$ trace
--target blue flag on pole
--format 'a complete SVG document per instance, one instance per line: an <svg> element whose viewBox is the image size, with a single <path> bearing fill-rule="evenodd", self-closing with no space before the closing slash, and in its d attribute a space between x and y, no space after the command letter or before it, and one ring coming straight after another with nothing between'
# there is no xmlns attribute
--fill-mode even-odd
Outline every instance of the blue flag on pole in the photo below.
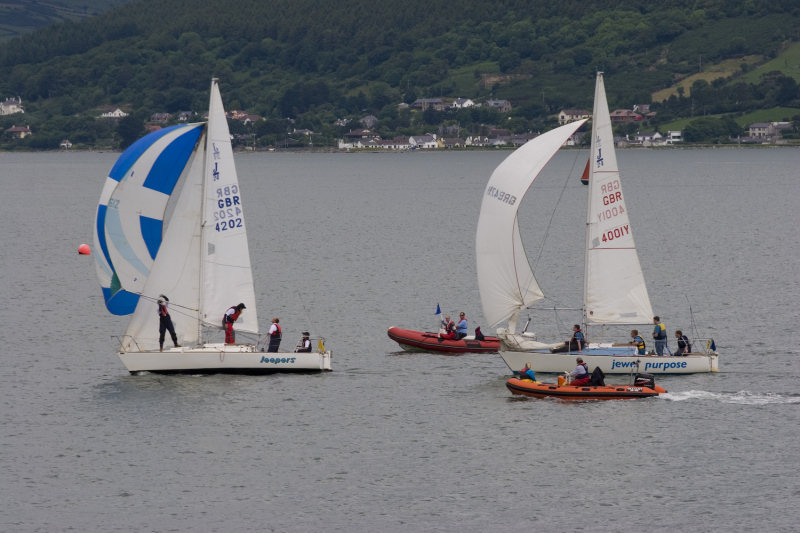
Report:
<svg viewBox="0 0 800 533"><path fill-rule="evenodd" d="M441 313L440 307L438 302L436 310L435 315L440 315Z"/></svg>

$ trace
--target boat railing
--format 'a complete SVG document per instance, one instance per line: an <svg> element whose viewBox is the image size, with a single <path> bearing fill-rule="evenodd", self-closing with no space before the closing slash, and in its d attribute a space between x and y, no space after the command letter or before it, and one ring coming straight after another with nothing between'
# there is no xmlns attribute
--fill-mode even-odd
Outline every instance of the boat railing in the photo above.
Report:
<svg viewBox="0 0 800 533"><path fill-rule="evenodd" d="M131 346L135 346L136 351L143 351L136 341L135 337L126 334L124 335L112 335L111 338L116 340L119 344L119 351L121 352L130 351Z"/></svg>
<svg viewBox="0 0 800 533"><path fill-rule="evenodd" d="M709 355L718 355L718 352L716 350L715 342L713 338L696 338L690 341L692 345L692 353L701 353Z"/></svg>

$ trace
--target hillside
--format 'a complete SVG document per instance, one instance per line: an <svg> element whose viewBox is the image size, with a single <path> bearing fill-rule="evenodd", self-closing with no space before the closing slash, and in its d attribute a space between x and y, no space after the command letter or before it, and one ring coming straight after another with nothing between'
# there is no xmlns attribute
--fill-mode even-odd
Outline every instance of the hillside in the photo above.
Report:
<svg viewBox="0 0 800 533"><path fill-rule="evenodd" d="M589 10L581 0L566 0L556 4L519 0L482 1L377 3L360 0L320 7L313 0L230 0L223 5L207 0L136 0L80 22L67 22L37 30L0 46L0 97L21 96L26 108L25 119L38 134L30 146L50 147L66 134L86 145L120 142L108 124L96 120L101 108L113 106L129 111L139 129L153 112L203 111L210 77L219 76L227 107L267 118L249 129L262 145L275 142L293 128L307 128L319 134L314 143L330 144L348 128L334 127L336 119L357 119L371 113L379 119L375 129L385 136L420 133L453 124L476 134L484 124L498 124L515 132L536 131L551 127L560 108L590 108L595 70L605 70L610 107L626 108L653 101L658 123L696 114L738 113L776 106L800 107L794 52L783 67L777 59L800 40L800 10L795 1L683 0L666 3L631 0L623 7L609 0L597 0ZM452 113L399 111L397 106L423 97L505 99L514 105L509 114L481 108ZM758 79L744 78L771 62L776 63ZM689 78L718 66L721 70L707 79ZM665 90L672 96L660 103L652 94ZM689 80L692 85L681 95L675 84ZM8 125L9 117L0 117L0 126Z"/></svg>
<svg viewBox="0 0 800 533"><path fill-rule="evenodd" d="M25 0L4 0L0 5L0 42L8 40L30 32L36 29L45 27L65 21L78 21L91 17L108 10L129 0L51 0L44 2Z"/></svg>

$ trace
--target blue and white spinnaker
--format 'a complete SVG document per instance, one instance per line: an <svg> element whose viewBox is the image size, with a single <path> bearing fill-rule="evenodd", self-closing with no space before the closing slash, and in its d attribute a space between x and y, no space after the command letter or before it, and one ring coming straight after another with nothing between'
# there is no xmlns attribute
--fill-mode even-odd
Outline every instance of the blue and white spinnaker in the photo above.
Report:
<svg viewBox="0 0 800 533"><path fill-rule="evenodd" d="M107 308L112 314L121 315L132 314L161 244L163 229L163 220L169 199L191 156L205 124L197 123L173 126L156 131L140 139L123 152L109 173L102 191L96 216L94 238L96 269Z"/></svg>

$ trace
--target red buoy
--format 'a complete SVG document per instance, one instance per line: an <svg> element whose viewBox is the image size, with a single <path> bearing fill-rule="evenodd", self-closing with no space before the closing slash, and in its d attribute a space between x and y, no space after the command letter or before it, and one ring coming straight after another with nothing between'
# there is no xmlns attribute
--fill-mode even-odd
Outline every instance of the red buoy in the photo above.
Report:
<svg viewBox="0 0 800 533"><path fill-rule="evenodd" d="M78 253L82 255L90 255L91 252L90 247L88 244L81 244L78 248Z"/></svg>

